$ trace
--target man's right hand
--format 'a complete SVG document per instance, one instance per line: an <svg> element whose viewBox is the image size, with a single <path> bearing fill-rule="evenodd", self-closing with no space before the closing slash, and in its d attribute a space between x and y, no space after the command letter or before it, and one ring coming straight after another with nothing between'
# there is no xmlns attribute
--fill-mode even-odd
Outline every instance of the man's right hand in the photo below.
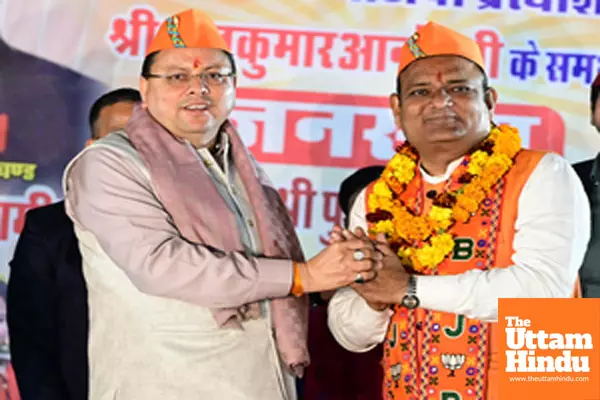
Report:
<svg viewBox="0 0 600 400"><path fill-rule="evenodd" d="M332 290L353 284L359 275L366 281L375 278L378 270L382 267L383 255L376 250L374 245L367 236L366 238L357 238L336 243L329 246L307 262L297 264L299 270L303 288L306 293ZM358 249L363 255L362 260L357 261L354 254Z"/></svg>
<svg viewBox="0 0 600 400"><path fill-rule="evenodd" d="M365 239L367 236L366 232L360 227L356 228L354 232L351 232L340 227L336 225L332 231L330 235L330 243L337 243L356 238ZM371 302L365 299L368 305L373 309L377 311L382 311L390 306L384 303L375 302ZM376 242L377 246L380 246L384 243L377 243L377 242L381 242L382 238L383 237L379 236ZM352 285L359 294L360 284ZM383 241L387 244L384 238ZM383 266L385 264L382 262ZM384 259L385 262L385 256Z"/></svg>

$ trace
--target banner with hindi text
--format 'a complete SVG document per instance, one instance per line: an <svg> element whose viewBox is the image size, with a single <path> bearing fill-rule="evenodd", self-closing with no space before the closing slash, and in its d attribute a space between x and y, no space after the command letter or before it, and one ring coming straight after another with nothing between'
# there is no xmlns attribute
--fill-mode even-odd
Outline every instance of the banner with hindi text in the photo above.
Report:
<svg viewBox="0 0 600 400"><path fill-rule="evenodd" d="M35 0L4 0L4 21L0 29L6 43L24 53L72 73L85 97L66 95L59 101L44 101L35 107L40 112L45 108L50 114L73 113L73 106L83 119L87 117L87 106L102 89L130 86L137 87L143 54L160 21L168 15L187 7L200 7L215 18L235 56L240 70L237 106L232 116L246 144L264 167L287 203L308 257L320 250L333 224L342 222L336 192L342 179L361 166L386 163L403 136L394 125L388 106L388 95L394 90L399 48L418 25L433 20L472 36L481 46L491 83L500 94L495 122L508 122L519 128L526 147L555 151L573 162L594 156L600 145L599 139L589 123L589 85L600 68L600 38L597 33L600 16L600 0L400 0L264 0L259 3L240 0L171 1L87 0L47 0L41 8ZM73 122L68 131L52 122L30 126L13 125L10 120L26 119L32 112L25 106L19 109L0 110L0 265L4 274L22 224L22 213L28 208L61 198L60 177L63 167L83 143L89 133L83 121ZM23 87L15 87L3 95L7 105ZM12 78L2 69L2 80ZM50 152L53 162L43 164ZM19 144L20 136L32 139ZM22 74L17 68L11 74Z"/></svg>

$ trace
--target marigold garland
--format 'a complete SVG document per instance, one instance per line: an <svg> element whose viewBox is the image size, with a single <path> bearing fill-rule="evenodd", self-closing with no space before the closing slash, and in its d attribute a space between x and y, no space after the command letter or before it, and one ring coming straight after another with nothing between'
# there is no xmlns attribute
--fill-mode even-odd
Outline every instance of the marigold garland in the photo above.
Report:
<svg viewBox="0 0 600 400"><path fill-rule="evenodd" d="M415 178L419 160L416 150L407 142L398 148L397 152L387 165L381 176L376 182L369 198L367 220L374 223L371 234L384 233L405 264L414 270L420 272L433 272L454 249L454 236L450 231L456 222L467 223L472 215L476 212L493 187L512 167L514 159L522 147L518 129L508 125L499 125L492 128L488 136L473 153L467 155L465 161L466 167L456 181L462 185L458 190L444 192L437 195L429 212L425 215L415 215L400 198L408 184Z"/></svg>

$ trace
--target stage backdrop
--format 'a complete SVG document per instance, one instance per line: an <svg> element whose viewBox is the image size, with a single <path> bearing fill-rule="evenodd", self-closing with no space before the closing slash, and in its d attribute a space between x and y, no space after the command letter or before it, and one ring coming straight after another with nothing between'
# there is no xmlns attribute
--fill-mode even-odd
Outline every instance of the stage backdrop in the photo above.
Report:
<svg viewBox="0 0 600 400"><path fill-rule="evenodd" d="M240 66L237 108L232 116L249 148L266 169L288 206L308 257L322 248L329 229L342 219L337 204L337 189L342 179L361 166L385 163L393 154L394 144L404 138L394 126L386 98L394 89L398 54L401 46L418 25L433 20L473 37L482 49L492 85L500 94L496 122L517 125L526 147L556 151L574 162L594 155L600 144L589 122L589 85L600 68L598 27L600 23L600 0L259 0L208 0L135 2L124 0L4 0L4 15L0 30L4 39L0 51L0 274L8 274L7 264L23 224L23 213L29 208L61 199L60 179L63 168L88 137L87 108L101 91L122 86L137 87L141 61L149 40L163 18L187 7L200 7L216 19Z"/></svg>

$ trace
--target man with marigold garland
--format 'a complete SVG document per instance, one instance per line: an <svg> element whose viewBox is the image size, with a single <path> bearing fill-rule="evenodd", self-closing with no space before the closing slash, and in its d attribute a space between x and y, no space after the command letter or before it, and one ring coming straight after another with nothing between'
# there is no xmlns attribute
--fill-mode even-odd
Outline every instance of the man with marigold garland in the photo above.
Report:
<svg viewBox="0 0 600 400"><path fill-rule="evenodd" d="M578 273L589 239L590 207L581 183L569 163L556 154L522 149L518 130L508 125L497 125L492 122L498 93L489 86L482 55L476 41L431 21L417 30L401 50L396 92L390 96L390 105L397 124L407 137L380 177L359 195L351 212L349 231L336 227L331 238L332 243L359 238L375 241L384 258L384 266L373 280L367 281L359 274L354 285L337 291L329 305L329 326L337 341L349 351L364 352L384 342L384 371L383 394L386 399L498 399L499 356L494 338L498 335L498 298L565 298L579 295Z"/></svg>

